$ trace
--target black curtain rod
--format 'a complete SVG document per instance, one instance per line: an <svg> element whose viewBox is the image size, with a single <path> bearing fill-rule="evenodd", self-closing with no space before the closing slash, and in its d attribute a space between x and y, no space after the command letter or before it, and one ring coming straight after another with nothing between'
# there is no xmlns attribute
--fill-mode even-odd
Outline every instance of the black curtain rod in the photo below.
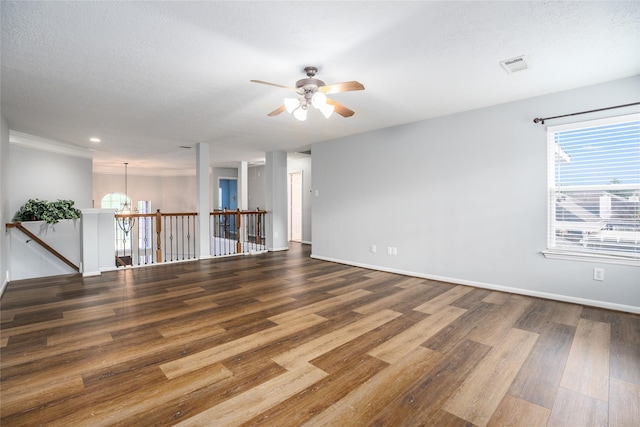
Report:
<svg viewBox="0 0 640 427"><path fill-rule="evenodd" d="M545 120L549 120L553 119L566 117L590 113L602 111L619 108L627 107L636 105L640 105L640 102L633 103L621 105L609 107L592 110L562 115L552 117L542 118L534 118L533 121L535 123L539 123L544 124Z"/></svg>

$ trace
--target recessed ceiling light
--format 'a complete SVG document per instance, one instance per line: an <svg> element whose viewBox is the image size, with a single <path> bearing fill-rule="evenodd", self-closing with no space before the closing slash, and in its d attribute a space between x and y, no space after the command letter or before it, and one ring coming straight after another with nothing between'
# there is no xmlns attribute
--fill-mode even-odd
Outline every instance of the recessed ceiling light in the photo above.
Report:
<svg viewBox="0 0 640 427"><path fill-rule="evenodd" d="M90 140L92 142L97 143L101 142L101 139L96 137L91 137Z"/></svg>

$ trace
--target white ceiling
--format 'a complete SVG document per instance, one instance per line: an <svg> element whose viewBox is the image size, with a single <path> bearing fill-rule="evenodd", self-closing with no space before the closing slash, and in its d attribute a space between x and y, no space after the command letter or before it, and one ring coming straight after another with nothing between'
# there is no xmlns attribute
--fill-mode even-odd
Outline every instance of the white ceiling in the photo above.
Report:
<svg viewBox="0 0 640 427"><path fill-rule="evenodd" d="M12 130L93 149L95 172L123 172L122 162L130 162L130 172L160 170L170 173L195 170L195 148L197 142L211 143L211 161L214 166L236 165L238 161L261 162L268 151L305 151L315 142L640 74L640 1L574 2L539 1L409 2L386 1L366 2L257 2L229 1L188 2L100 1L96 2L2 1L1 31L1 111ZM285 112L275 117L266 117L291 93L279 88L249 82L254 78L293 87L307 65L319 67L318 77L328 84L353 80L363 83L367 90L330 96L357 113L349 119L336 114L326 120L318 111L310 111L308 120L301 123ZM525 54L529 69L508 75L498 62ZM88 140L95 135L103 141L96 144ZM550 109L549 114L567 113Z"/></svg>

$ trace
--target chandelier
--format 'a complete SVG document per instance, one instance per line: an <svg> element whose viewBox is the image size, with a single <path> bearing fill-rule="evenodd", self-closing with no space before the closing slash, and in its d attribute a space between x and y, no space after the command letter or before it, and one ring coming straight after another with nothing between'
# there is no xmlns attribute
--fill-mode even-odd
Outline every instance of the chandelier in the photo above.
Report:
<svg viewBox="0 0 640 427"><path fill-rule="evenodd" d="M125 196L124 201L121 206L117 213L117 214L122 215L126 215L122 217L118 217L116 221L119 228L125 233L125 237L130 232L135 222L135 218L130 216L133 212L128 194L128 164L129 163L125 162Z"/></svg>

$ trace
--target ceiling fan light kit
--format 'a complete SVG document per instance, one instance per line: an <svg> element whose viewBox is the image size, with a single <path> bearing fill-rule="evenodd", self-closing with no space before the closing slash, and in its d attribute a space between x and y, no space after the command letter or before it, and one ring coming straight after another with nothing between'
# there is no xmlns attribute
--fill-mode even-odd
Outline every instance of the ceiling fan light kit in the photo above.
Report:
<svg viewBox="0 0 640 427"><path fill-rule="evenodd" d="M360 90L364 90L364 86L357 81L353 81L327 85L321 80L314 78L318 70L317 67L309 66L303 69L308 77L297 81L295 88L283 85L257 80L251 80L251 82L264 84L279 87L296 92L299 96L296 98L284 98L284 104L267 115L274 116L286 111L294 116L298 120L302 121L306 120L309 107L310 105L317 109L328 119L335 112L344 117L350 117L355 113L348 108L326 96L328 94Z"/></svg>

